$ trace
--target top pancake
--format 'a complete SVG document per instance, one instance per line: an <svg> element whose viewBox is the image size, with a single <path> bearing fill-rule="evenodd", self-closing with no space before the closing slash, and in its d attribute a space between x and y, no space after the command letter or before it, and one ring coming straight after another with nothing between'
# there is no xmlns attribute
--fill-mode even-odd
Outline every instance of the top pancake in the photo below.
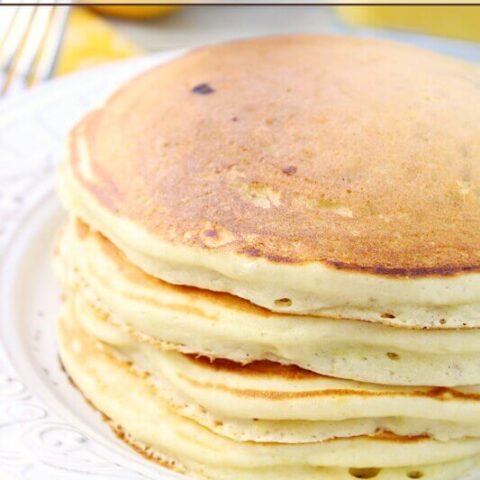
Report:
<svg viewBox="0 0 480 480"><path fill-rule="evenodd" d="M165 243L176 248L186 247L193 256L209 255L218 265L228 256L243 264L243 271L262 260L268 267L313 265L330 270L355 271L388 278L439 277L480 270L480 73L479 67L395 43L327 36L299 36L255 39L199 49L141 75L119 90L103 107L89 114L71 134L70 164L73 180L114 217L125 219L163 245L144 253L156 257ZM140 240L109 227L103 233L140 251L147 243ZM166 280L187 283L184 278ZM199 286L217 289L201 281Z"/></svg>

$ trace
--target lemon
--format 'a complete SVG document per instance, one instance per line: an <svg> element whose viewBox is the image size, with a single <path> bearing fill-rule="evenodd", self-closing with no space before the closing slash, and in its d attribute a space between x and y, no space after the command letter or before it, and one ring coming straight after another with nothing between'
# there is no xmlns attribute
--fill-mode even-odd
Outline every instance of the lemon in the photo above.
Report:
<svg viewBox="0 0 480 480"><path fill-rule="evenodd" d="M107 22L98 15L83 7L75 7L71 13L68 24L56 71L56 75L66 74L80 69L105 63L114 60L118 60L141 54L142 50L127 39L123 37Z"/></svg>
<svg viewBox="0 0 480 480"><path fill-rule="evenodd" d="M167 14L179 8L178 6L158 5L145 6L139 5L97 5L89 7L100 13L130 19L145 19Z"/></svg>

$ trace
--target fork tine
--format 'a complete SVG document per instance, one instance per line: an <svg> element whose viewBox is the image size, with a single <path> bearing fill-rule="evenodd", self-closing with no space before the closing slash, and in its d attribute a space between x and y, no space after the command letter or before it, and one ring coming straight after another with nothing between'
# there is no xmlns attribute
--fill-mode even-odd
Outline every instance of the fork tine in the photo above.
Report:
<svg viewBox="0 0 480 480"><path fill-rule="evenodd" d="M4 94L11 80L11 68L15 58L21 50L24 43L35 7L28 6L24 7L19 7L16 11L11 24L2 43L0 51L0 95Z"/></svg>
<svg viewBox="0 0 480 480"><path fill-rule="evenodd" d="M55 6L52 15L49 28L41 52L34 76L36 80L41 81L48 79L52 76L56 65L65 33L71 8L72 7L63 5L61 6Z"/></svg>
<svg viewBox="0 0 480 480"><path fill-rule="evenodd" d="M0 43L0 95L8 92L9 94L25 88L31 83L49 78L53 72L62 42L71 7L52 4L42 5L42 0L38 0L37 6L22 6L11 14L12 21L8 26L5 21L5 32L0 31L0 40L3 32L4 41Z"/></svg>
<svg viewBox="0 0 480 480"><path fill-rule="evenodd" d="M2 45L8 34L12 24L13 24L13 20L16 14L19 7L17 6L1 6L0 25L0 49Z"/></svg>
<svg viewBox="0 0 480 480"><path fill-rule="evenodd" d="M31 6L23 6L18 8L14 17L13 22L2 45L2 48L0 52L0 69L4 71L8 70L16 54L23 44L25 37L25 35L29 27L32 15L34 13L35 7Z"/></svg>
<svg viewBox="0 0 480 480"><path fill-rule="evenodd" d="M31 25L28 35L19 57L17 57L15 64L15 75L21 75L26 81L33 66L36 57L42 45L42 41L49 25L50 18L53 6L40 6L42 7L37 7Z"/></svg>

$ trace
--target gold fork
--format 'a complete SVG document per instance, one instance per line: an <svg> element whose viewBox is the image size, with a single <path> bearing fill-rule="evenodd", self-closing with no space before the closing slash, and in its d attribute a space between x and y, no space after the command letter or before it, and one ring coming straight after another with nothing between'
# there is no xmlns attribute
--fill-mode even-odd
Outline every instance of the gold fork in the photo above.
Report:
<svg viewBox="0 0 480 480"><path fill-rule="evenodd" d="M0 95L9 94L20 91L31 85L45 80L52 76L62 43L71 6L49 4L44 6L40 3L33 5L2 5L0 0Z"/></svg>

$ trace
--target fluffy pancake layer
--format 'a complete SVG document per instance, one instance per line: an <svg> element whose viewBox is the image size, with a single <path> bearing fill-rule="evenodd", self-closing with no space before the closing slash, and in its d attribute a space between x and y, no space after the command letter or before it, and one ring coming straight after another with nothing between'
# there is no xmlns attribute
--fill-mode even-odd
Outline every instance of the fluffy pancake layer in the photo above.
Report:
<svg viewBox="0 0 480 480"><path fill-rule="evenodd" d="M181 458L181 468L193 471L197 476L209 478L249 479L298 478L300 474L306 478L347 479L364 477L357 475L358 469L384 469L381 476L374 478L397 479L418 478L411 473L421 471L427 479L454 479L472 464L471 457L480 452L480 440L468 439L440 442L423 437L397 437L393 435L382 435L297 444L235 441L210 430L172 410L159 393L154 382L116 354L112 348L85 332L80 326L73 306L70 301L59 323L58 332L61 358L73 380L89 400L101 411L109 417L114 425L119 425L132 436L137 444L142 443L165 459L176 462ZM442 466L431 465L442 461ZM276 476L284 468L284 472Z"/></svg>
<svg viewBox="0 0 480 480"><path fill-rule="evenodd" d="M295 364L324 375L382 384L451 386L480 384L480 329L448 330L419 330L381 325L370 322L273 313L230 295L167 284L143 272L132 264L111 242L79 221L72 219L59 245L60 259L70 274L69 284L77 285L84 300L102 311L116 322L154 343L161 343L167 348L242 362L267 359L286 364Z"/></svg>
<svg viewBox="0 0 480 480"><path fill-rule="evenodd" d="M391 432L403 436L429 436L443 441L467 437L480 437L480 388L458 389L437 389L381 386L325 377L293 366L286 366L266 361L242 365L226 360L215 360L163 350L126 332L77 296L75 300L77 315L84 330L107 345L120 357L150 375L162 397L174 410L225 436L242 441L302 443L362 435L373 435L379 432Z"/></svg>
<svg viewBox="0 0 480 480"><path fill-rule="evenodd" d="M480 110L480 67L394 43L336 37L301 36L257 39L200 49L152 70L128 83L100 108L86 117L73 131L61 187L67 207L113 241L137 266L168 282L233 293L272 310L284 312L312 312L325 316L344 317L425 327L453 328L480 325L480 266L480 204L478 200L480 185Z"/></svg>

